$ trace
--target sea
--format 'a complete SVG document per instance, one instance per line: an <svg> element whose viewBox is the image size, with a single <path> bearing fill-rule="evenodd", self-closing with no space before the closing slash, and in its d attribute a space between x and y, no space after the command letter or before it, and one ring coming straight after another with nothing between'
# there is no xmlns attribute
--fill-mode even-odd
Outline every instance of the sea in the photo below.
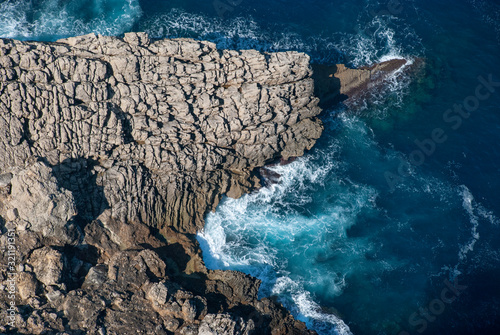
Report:
<svg viewBox="0 0 500 335"><path fill-rule="evenodd" d="M255 49L263 51L297 50L309 54L313 62L321 64L344 63L353 68L396 58L423 64L418 71L403 71L388 79L385 87L354 108L342 104L322 111L325 132L312 150L290 164L270 168L281 176L278 181L237 199L224 198L215 211L206 215L206 226L197 236L207 268L240 270L262 280L259 296L272 298L281 303L297 318L319 334L500 334L500 0L213 0L2 0L0 4L0 37L45 41L89 33L122 36L125 32L144 31L154 38L187 37L215 42L221 49Z"/></svg>

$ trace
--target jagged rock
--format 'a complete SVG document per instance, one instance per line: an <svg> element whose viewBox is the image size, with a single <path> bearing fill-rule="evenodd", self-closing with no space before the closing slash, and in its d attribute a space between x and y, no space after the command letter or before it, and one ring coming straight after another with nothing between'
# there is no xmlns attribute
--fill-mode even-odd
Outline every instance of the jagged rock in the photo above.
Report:
<svg viewBox="0 0 500 335"><path fill-rule="evenodd" d="M90 295L80 290L75 290L68 293L61 307L71 329L95 329L94 326L95 326L100 315L104 310L106 306L105 300L97 295Z"/></svg>
<svg viewBox="0 0 500 335"><path fill-rule="evenodd" d="M136 251L126 251L115 254L109 261L108 279L116 283L117 286L126 289L136 290L140 289L143 284L147 282L148 278L146 271L146 266L141 258L138 256Z"/></svg>
<svg viewBox="0 0 500 335"><path fill-rule="evenodd" d="M64 301L65 297L64 293L59 290L58 289L51 286L47 288L47 293L44 295L52 306L57 307L61 306L63 301Z"/></svg>
<svg viewBox="0 0 500 335"><path fill-rule="evenodd" d="M208 314L203 320L200 325L198 335L248 335L253 334L255 329L252 319L246 322L240 317L236 319L227 314Z"/></svg>
<svg viewBox="0 0 500 335"><path fill-rule="evenodd" d="M28 299L36 296L38 283L36 278L34 274L29 272L20 272L17 277L17 286L20 298L24 301L28 300Z"/></svg>
<svg viewBox="0 0 500 335"><path fill-rule="evenodd" d="M261 281L237 271L224 271L216 270L208 272L207 289L208 292L218 292L222 294L226 297L228 302L232 305L241 304L239 303L247 304L255 302L257 299L258 291Z"/></svg>
<svg viewBox="0 0 500 335"><path fill-rule="evenodd" d="M90 287L96 285L101 285L106 282L108 270L106 265L101 264L94 267L90 268L85 278L85 280L82 286L83 287L85 288Z"/></svg>
<svg viewBox="0 0 500 335"><path fill-rule="evenodd" d="M30 257L30 263L32 267L37 279L46 286L57 285L61 283L62 278L63 274L63 270L65 263L65 256L59 251L49 247L44 247L33 251Z"/></svg>
<svg viewBox="0 0 500 335"><path fill-rule="evenodd" d="M23 170L17 171L12 175L10 182L11 186L10 195L3 205L4 209L8 209L5 217L10 221L18 220L17 222L18 229L22 230L29 229L35 232L39 232L46 237L51 237L60 241L64 244L70 244L74 242L78 239L78 230L72 220L76 213L76 209L72 193L59 187L56 180L52 174L52 169L41 162L36 162Z"/></svg>
<svg viewBox="0 0 500 335"><path fill-rule="evenodd" d="M168 289L166 285L162 283L156 283L152 285L151 286L147 292L147 298L155 304L158 305L163 305L167 302L168 294Z"/></svg>
<svg viewBox="0 0 500 335"><path fill-rule="evenodd" d="M5 174L22 165L32 156L42 157L51 165L60 185L74 193L79 217L94 219L106 209L110 210L110 217L124 223L138 221L156 227L167 225L181 232L195 233L203 224L203 214L214 207L223 193L238 196L260 184L248 172L278 157L299 156L312 147L324 128L316 117L319 113L318 100L314 95L308 56L299 52L263 53L252 50L235 51L217 50L214 44L187 39L151 40L144 34L129 33L122 39L116 37L89 35L69 38L56 43L26 42L0 39L0 133L0 173Z"/></svg>

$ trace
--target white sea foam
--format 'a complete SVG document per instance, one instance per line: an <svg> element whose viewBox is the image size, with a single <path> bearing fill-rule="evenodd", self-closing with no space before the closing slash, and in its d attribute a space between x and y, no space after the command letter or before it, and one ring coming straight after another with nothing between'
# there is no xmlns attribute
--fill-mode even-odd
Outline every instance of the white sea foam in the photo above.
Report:
<svg viewBox="0 0 500 335"><path fill-rule="evenodd" d="M379 231L398 229L417 245L424 254L429 247L437 261L422 268L421 264L407 264L408 260L390 256L368 260L364 256L372 254L373 245L370 238L352 238L345 232L355 224L362 210L368 208L377 211L377 192L369 187L351 182L348 177L348 165L357 163L343 159L344 150L356 152L356 159L361 156L370 161L387 160L387 156L377 152L379 148L370 129L357 117L341 113L335 120L326 119L327 128L335 130L335 123L341 124L336 138L330 138L327 146L316 148L314 152L288 165L272 167L274 171L281 174L279 183L236 200L226 198L215 212L208 215L205 231L199 235L209 267L240 269L262 279L261 296L277 295L282 303L311 328L322 334L349 334L349 327L334 313L325 311L318 303L323 299L335 301L349 285L351 275L358 276L368 272L370 280L382 280L380 274L402 271L406 274L433 273L441 267L441 272L430 277L447 275L452 280L464 271L466 263L474 253L480 240L479 231L483 221L497 226L499 219L477 202L465 185L458 187L416 168L397 192L406 197L415 197L414 201L430 201L426 210L413 208L411 201L404 203L405 209L387 213L386 221ZM462 208L465 214L465 221L457 215L456 229L431 228L421 235L426 222L422 222L422 213L427 220L440 219L444 210L453 215ZM454 246L457 253L457 264L442 266L438 259L444 250L454 252ZM407 214L405 210L416 211L416 215ZM457 248L453 243L457 239L461 241ZM303 263L299 262L301 257L307 260ZM323 197L315 196L320 191Z"/></svg>
<svg viewBox="0 0 500 335"><path fill-rule="evenodd" d="M242 270L263 280L260 292L261 296L277 295L282 303L309 326L321 334L350 334L349 327L336 315L322 310L309 288L320 288L324 298L332 298L341 294L346 286L346 273L335 272L328 263L330 258L343 254L342 268L352 272L370 247L362 240L347 240L346 230L354 224L359 213L365 209L373 207L376 193L373 189L353 183L342 177L344 167L338 156L341 150L339 141L332 139L327 147L317 150L315 154L300 158L290 164L269 168L281 175L280 182L238 199L224 199L215 212L207 215L205 229L197 235L204 253L204 260L209 268L228 268ZM340 116L346 125L365 133L359 136L360 141L368 141L366 130L348 117ZM314 195L329 187L331 195L323 198ZM319 204L322 209L314 210L309 208Z"/></svg>
<svg viewBox="0 0 500 335"><path fill-rule="evenodd" d="M469 219L472 226L471 229L471 237L468 242L463 245L462 246L459 251L459 259L461 262L465 261L469 252L473 251L474 246L480 237L478 230L479 224L479 217L474 213L475 211L473 201L474 203L474 198L469 190L466 186L462 185L460 188L460 193L462 197L463 201L463 207L469 216Z"/></svg>
<svg viewBox="0 0 500 335"><path fill-rule="evenodd" d="M143 29L151 36L156 38L173 37L192 37L216 42L219 48L228 49L251 49L268 50L301 49L309 49L297 34L293 33L279 33L268 31L259 26L252 17L237 17L228 21L213 17L209 17L201 14L190 13L174 7L170 12L159 14L149 19L142 23Z"/></svg>
<svg viewBox="0 0 500 335"><path fill-rule="evenodd" d="M374 16L371 20L367 22L363 20L358 23L357 33L353 34L344 34L338 47L348 55L347 60L354 66L370 65L379 62L395 59L410 59L415 56L415 53L420 53L423 51L414 31L409 31L409 27L405 26L396 17L390 16ZM405 37L413 36L416 41L414 46L410 46L401 44L402 39L397 33L398 30L404 31Z"/></svg>
<svg viewBox="0 0 500 335"><path fill-rule="evenodd" d="M56 0L44 0L40 2L8 0L0 3L0 36L9 38L52 39L61 37L81 35L93 32L105 35L119 35L131 29L133 25L143 14L138 0L92 1L93 8L82 8L79 0L74 0L63 3ZM92 18L84 18L86 9L92 13Z"/></svg>
<svg viewBox="0 0 500 335"><path fill-rule="evenodd" d="M225 20L200 14L187 12L176 8L167 13L163 13L148 19L141 23L141 30L145 30L152 36L157 38L170 37L192 37L215 42L219 48L236 49L257 49L263 51L272 51L295 50L306 52L312 55L314 61L324 63L334 63L347 61L354 66L370 65L376 62L397 58L411 59L410 53L404 51L404 47L396 42L396 29L403 31L407 36L416 34L407 27L401 28L395 18L387 18L382 16L374 17L367 27L359 22L359 31L355 34L349 34L335 33L331 35L322 34L306 37L300 34L289 27L278 24L269 24L269 27L262 27L252 16L238 17ZM412 47L411 51L422 49L420 45Z"/></svg>

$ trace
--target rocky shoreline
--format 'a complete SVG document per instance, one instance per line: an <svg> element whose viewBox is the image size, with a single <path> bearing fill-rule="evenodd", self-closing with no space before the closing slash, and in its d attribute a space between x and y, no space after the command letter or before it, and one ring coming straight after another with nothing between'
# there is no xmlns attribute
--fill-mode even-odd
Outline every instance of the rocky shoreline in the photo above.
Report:
<svg viewBox="0 0 500 335"><path fill-rule="evenodd" d="M253 50L218 50L213 43L184 39L150 40L145 33L129 33L123 38L88 35L47 43L0 39L0 214L3 294L0 300L3 312L0 333L32 334L314 334L278 303L269 298L257 299L259 280L235 271L214 271L206 269L194 234L203 227L205 214L216 207L222 196L238 197L262 186L258 168L280 159L285 161L301 156L315 144L323 129L319 114L324 106L358 94L370 85L405 65L401 60L365 69L311 68L309 56L298 52L263 53ZM9 313L11 281L12 277L18 278L15 285L15 313Z"/></svg>

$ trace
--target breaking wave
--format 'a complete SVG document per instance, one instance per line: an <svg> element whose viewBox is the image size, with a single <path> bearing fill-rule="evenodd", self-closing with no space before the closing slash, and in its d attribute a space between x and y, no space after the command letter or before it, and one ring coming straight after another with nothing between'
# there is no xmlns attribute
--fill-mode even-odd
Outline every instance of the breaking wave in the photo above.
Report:
<svg viewBox="0 0 500 335"><path fill-rule="evenodd" d="M65 37L87 34L92 32L107 35L119 35L131 30L133 26L143 14L138 0L95 0L83 2L78 0L61 1L57 0L27 1L8 0L0 3L0 36L10 38L44 40L54 40Z"/></svg>

